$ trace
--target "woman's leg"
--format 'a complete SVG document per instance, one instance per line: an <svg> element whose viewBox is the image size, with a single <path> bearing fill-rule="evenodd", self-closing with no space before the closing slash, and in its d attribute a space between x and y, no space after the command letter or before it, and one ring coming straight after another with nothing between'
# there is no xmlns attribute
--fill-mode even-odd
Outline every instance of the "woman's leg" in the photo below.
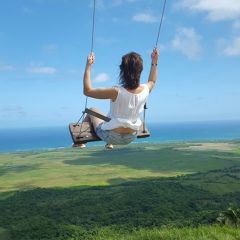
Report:
<svg viewBox="0 0 240 240"><path fill-rule="evenodd" d="M92 115L88 114L87 115L83 121L84 122L91 122L93 124L94 130L96 133L96 129L104 120L101 119ZM93 107L89 109L100 114L105 116L107 115L96 108ZM111 144L107 144L105 145L106 149L112 149L113 147L113 145ZM79 147L84 148L85 146L85 144L80 144Z"/></svg>
<svg viewBox="0 0 240 240"><path fill-rule="evenodd" d="M88 113L83 121L84 122L91 122L93 125L95 133L96 131L97 126L103 122L103 120L89 114ZM91 108L89 109L95 112L99 113L105 116L105 114L96 108ZM86 147L85 144L78 144L77 146L81 148L85 148Z"/></svg>
<svg viewBox="0 0 240 240"><path fill-rule="evenodd" d="M96 128L99 127L97 126L103 122L103 120L97 117L90 115L86 115L88 116L84 119L88 120L87 117L89 117L91 122L93 125L95 131L96 133ZM91 108L89 109L100 114L105 116L107 115L96 108L92 108L94 107Z"/></svg>
<svg viewBox="0 0 240 240"><path fill-rule="evenodd" d="M88 115L90 118L94 128L94 129L96 133L96 129L104 120L101 119L91 115ZM105 116L107 115L96 108L91 108L89 109L100 114ZM111 144L107 144L105 145L106 149L113 149L113 145Z"/></svg>

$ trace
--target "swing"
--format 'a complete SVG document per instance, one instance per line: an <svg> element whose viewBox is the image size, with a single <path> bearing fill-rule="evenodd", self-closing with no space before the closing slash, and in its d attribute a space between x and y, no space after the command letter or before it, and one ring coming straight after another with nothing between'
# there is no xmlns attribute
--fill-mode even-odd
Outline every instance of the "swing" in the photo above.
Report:
<svg viewBox="0 0 240 240"><path fill-rule="evenodd" d="M75 123L69 124L69 128L73 142L76 145L80 144L84 144L88 142L98 141L102 141L97 135L94 130L93 125L89 122L83 122L81 123ZM145 121L142 121L142 123L139 129L137 138L145 138L150 136L150 133L147 128L145 124ZM86 108L83 112L84 115L86 113L92 115L101 119L107 122L110 121L110 118ZM147 108L145 103L144 110L144 119L145 117L145 112Z"/></svg>
<svg viewBox="0 0 240 240"><path fill-rule="evenodd" d="M103 120L107 122L109 122L111 119L106 116L103 115L93 111L87 108L87 96L86 98L85 109L82 116L78 121L77 123L73 123L69 124L69 129L73 142L73 146L77 146L79 144L85 144L88 142L102 141L103 140L99 138L94 130L93 126L91 122L80 122L81 119L84 118L84 115L87 114L94 116ZM150 136L150 133L145 124L145 115L147 107L145 103L144 108L144 120L142 120L142 123L139 129L137 138L146 138ZM163 18L166 2L166 0L164 2L164 4L163 9L157 37L156 44L155 46L157 46ZM94 1L93 21L92 32L92 38L91 53L93 50L93 40L94 32L95 10L95 0Z"/></svg>

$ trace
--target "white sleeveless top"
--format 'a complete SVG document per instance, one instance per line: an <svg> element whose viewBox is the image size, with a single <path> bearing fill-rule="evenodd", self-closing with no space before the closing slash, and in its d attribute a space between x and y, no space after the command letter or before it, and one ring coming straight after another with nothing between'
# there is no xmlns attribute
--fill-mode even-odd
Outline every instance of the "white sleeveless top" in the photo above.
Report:
<svg viewBox="0 0 240 240"><path fill-rule="evenodd" d="M143 84L144 88L141 93L135 94L131 93L127 91L124 87L118 87L118 90L119 89L117 98L114 102L110 99L110 110L107 116L112 119L108 122L103 122L102 127L100 127L104 130L111 130L119 127L130 128L136 130L138 130L141 124L141 121L140 116L144 109L144 106L147 101L147 100L149 93L149 89L147 85Z"/></svg>

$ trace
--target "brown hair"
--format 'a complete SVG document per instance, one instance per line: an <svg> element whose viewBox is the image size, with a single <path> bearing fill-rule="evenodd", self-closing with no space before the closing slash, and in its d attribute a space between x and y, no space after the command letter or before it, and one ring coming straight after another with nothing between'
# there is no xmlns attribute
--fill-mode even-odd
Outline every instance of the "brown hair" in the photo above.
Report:
<svg viewBox="0 0 240 240"><path fill-rule="evenodd" d="M119 83L124 87L130 89L136 89L140 84L140 79L141 73L143 69L143 61L140 55L134 52L130 52L122 57L122 62L119 67L120 67L119 79Z"/></svg>

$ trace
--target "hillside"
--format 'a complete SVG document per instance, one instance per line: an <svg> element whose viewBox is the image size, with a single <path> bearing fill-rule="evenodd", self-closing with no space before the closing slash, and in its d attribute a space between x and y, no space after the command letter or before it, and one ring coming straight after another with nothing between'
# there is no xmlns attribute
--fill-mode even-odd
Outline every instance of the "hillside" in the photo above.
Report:
<svg viewBox="0 0 240 240"><path fill-rule="evenodd" d="M95 149L80 152L75 149L44 152L26 152L0 155L1 164L1 178L6 180L5 184L1 181L2 191L0 205L0 220L1 232L7 236L11 233L12 239L32 239L118 239L122 236L126 239L188 239L175 237L178 236L196 236L204 233L205 239L208 234L219 234L215 239L238 239L238 230L230 228L221 228L216 220L220 213L226 210L231 202L240 206L240 192L238 187L240 183L240 153L238 140L227 143L208 144L204 143L176 143L148 145L141 145L125 148L119 148L114 151L108 152ZM77 170L81 172L72 186L66 186L66 176L72 179ZM84 169L90 181L95 180L97 186L86 186L85 181ZM113 178L108 169L118 172L118 178ZM24 184L24 181L32 175L32 184ZM42 181L47 182L45 187L35 187ZM68 166L76 168L70 173L65 171ZM94 166L98 170L98 174L89 172ZM59 177L58 182L53 181L53 173ZM5 190L8 188L19 190L14 192ZM56 187L46 187L56 183ZM61 169L63 178L59 174L59 169ZM148 172L155 174L149 177ZM26 178L18 179L19 175ZM133 160L133 155L139 158ZM11 164L18 167L9 167ZM202 226L207 225L209 230ZM122 158L124 152L127 156ZM132 173L135 177L129 177ZM80 181L77 187L76 181ZM9 180L12 175L12 182Z"/></svg>

